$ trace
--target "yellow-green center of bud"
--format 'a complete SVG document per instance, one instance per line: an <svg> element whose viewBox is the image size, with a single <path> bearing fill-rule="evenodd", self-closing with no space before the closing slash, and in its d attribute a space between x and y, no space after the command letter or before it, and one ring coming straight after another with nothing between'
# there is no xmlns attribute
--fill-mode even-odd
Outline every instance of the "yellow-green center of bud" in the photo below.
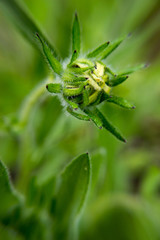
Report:
<svg viewBox="0 0 160 240"><path fill-rule="evenodd" d="M74 98L79 95L83 97L78 99L80 99L78 103L80 103L84 106L90 105L96 101L100 95L104 92L108 94L110 90L110 87L106 85L107 79L108 81L108 76L106 72L106 67L103 63L96 61L98 62L93 63L92 61L85 59L76 59L78 60L74 61L72 65L69 65L63 76L64 88L64 95L73 99ZM88 98L89 99L84 102L84 98Z"/></svg>

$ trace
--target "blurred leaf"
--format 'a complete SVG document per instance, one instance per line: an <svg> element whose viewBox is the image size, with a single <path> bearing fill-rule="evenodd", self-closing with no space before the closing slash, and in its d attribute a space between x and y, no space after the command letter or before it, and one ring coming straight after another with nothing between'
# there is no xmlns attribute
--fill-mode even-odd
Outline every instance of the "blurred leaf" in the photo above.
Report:
<svg viewBox="0 0 160 240"><path fill-rule="evenodd" d="M105 148L101 148L97 150L92 154L92 179L91 190L91 194L94 196L98 196L95 194L101 190L101 186L103 186L106 172L106 163L107 153Z"/></svg>
<svg viewBox="0 0 160 240"><path fill-rule="evenodd" d="M18 199L17 195L10 181L9 175L7 169L2 161L0 161L0 216L7 213L5 212L12 206L17 203Z"/></svg>
<svg viewBox="0 0 160 240"><path fill-rule="evenodd" d="M0 233L1 239L10 240L16 240L14 239L19 240L23 240L25 239L21 236L23 235L21 235L14 230L8 227L9 228L7 228L1 224L0 225Z"/></svg>
<svg viewBox="0 0 160 240"><path fill-rule="evenodd" d="M89 158L88 154L82 154L68 165L62 174L60 178L59 187L57 194L56 206L55 211L55 216L56 224L55 228L56 232L56 239L74 239L73 235L75 226L76 218L80 213L85 202L88 191L90 181L91 167Z"/></svg>
<svg viewBox="0 0 160 240"><path fill-rule="evenodd" d="M35 23L25 9L22 8L19 3L15 0L0 0L0 4L3 4L4 7L7 8L8 15L11 19L13 23L17 26L22 33L34 46L40 50L39 45L36 40L36 33L38 33L41 37L42 40L48 45L51 50L52 48L52 52L55 57L57 56L56 52L36 25Z"/></svg>
<svg viewBox="0 0 160 240"><path fill-rule="evenodd" d="M51 200L53 196L55 189L55 177L53 177L42 183L39 183L36 176L33 176L30 181L28 186L27 199L27 203L29 206L33 206L37 208L40 207L38 208L48 207L48 205L50 205Z"/></svg>
<svg viewBox="0 0 160 240"><path fill-rule="evenodd" d="M155 197L159 195L160 179L160 172L159 168L153 167L149 169L145 177L143 183L142 181L141 189L141 193L146 197Z"/></svg>
<svg viewBox="0 0 160 240"><path fill-rule="evenodd" d="M154 218L154 214L151 207L147 205L147 209L144 201L138 201L137 197L133 197L126 195L113 194L108 196L104 196L100 198L88 207L89 211L86 214L86 218L84 219L83 226L85 232L80 239L82 240L86 240L90 239L95 240L99 239L104 240L108 239L115 240L119 239L120 240L158 240L160 235L159 234L159 230L155 228L153 220ZM114 229L116 225L116 230Z"/></svg>

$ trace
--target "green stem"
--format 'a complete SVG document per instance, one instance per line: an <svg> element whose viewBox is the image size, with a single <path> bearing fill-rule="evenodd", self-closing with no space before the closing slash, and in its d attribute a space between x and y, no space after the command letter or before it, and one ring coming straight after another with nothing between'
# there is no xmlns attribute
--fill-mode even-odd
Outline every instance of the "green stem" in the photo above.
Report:
<svg viewBox="0 0 160 240"><path fill-rule="evenodd" d="M41 83L30 93L22 104L19 115L19 126L20 128L24 128L25 127L27 123L31 112L33 107L40 97L43 96L46 91L46 84L50 83L52 81L49 79L48 78L45 82Z"/></svg>

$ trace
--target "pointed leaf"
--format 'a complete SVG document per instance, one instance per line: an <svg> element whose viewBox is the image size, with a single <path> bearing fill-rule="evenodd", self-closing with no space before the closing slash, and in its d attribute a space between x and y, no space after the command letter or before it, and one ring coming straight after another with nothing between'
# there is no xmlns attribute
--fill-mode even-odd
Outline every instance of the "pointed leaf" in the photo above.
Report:
<svg viewBox="0 0 160 240"><path fill-rule="evenodd" d="M107 83L108 86L113 87L114 87L120 84L128 79L128 76L117 76L117 77L110 79Z"/></svg>
<svg viewBox="0 0 160 240"><path fill-rule="evenodd" d="M141 65L128 69L123 72L118 73L117 75L120 76L127 75L135 72L142 69L147 67L147 65L145 64L141 64Z"/></svg>
<svg viewBox="0 0 160 240"><path fill-rule="evenodd" d="M86 115L80 114L74 111L69 107L67 107L67 109L68 113L69 113L76 118L80 120L89 121L90 121L90 118Z"/></svg>
<svg viewBox="0 0 160 240"><path fill-rule="evenodd" d="M122 42L126 37L127 36L123 37L119 39L112 43L111 42L109 46L106 50L106 51L103 52L100 59L103 60L109 56Z"/></svg>
<svg viewBox="0 0 160 240"><path fill-rule="evenodd" d="M101 45L97 48L88 54L87 55L88 58L95 58L96 57L105 50L108 46L110 42L105 42L105 43Z"/></svg>
<svg viewBox="0 0 160 240"><path fill-rule="evenodd" d="M120 106L127 109L135 109L135 106L134 106L126 100L124 98L116 96L111 95L111 96L108 97L107 95L107 102L110 102Z"/></svg>
<svg viewBox="0 0 160 240"><path fill-rule="evenodd" d="M73 72L79 74L81 74L87 71L95 69L94 68L94 66L86 67L80 68L75 66L71 66L70 68L72 71Z"/></svg>
<svg viewBox="0 0 160 240"><path fill-rule="evenodd" d="M103 123L101 119L102 118L98 118L100 117L96 114L95 115L94 108L91 108L91 111L90 109L86 107L86 108L83 109L83 110L88 116L95 124L97 127L101 129L103 127Z"/></svg>
<svg viewBox="0 0 160 240"><path fill-rule="evenodd" d="M41 49L35 38L35 34L38 33L46 44L52 49L52 52L56 58L57 54L56 52L36 25L34 21L30 16L30 14L24 9L22 7L17 1L13 0L1 0L0 3L6 12L8 13L7 16L9 16L14 24L31 43L32 44L41 51Z"/></svg>
<svg viewBox="0 0 160 240"><path fill-rule="evenodd" d="M55 239L73 239L74 223L76 222L76 218L81 211L87 196L88 191L90 183L91 166L90 161L88 154L82 154L74 160L69 164L61 175L60 177L59 184L59 188L57 192L57 200L55 208L55 225L56 234Z"/></svg>
<svg viewBox="0 0 160 240"><path fill-rule="evenodd" d="M115 137L124 142L126 142L126 141L117 128L112 125L103 115L96 107L95 112L95 114L100 118L103 123L103 127L114 135Z"/></svg>
<svg viewBox="0 0 160 240"><path fill-rule="evenodd" d="M58 58L55 58L51 48L47 44L40 36L37 32L36 35L38 38L42 46L43 51L44 55L46 58L49 64L54 71L56 73L60 75L62 71L62 67L61 63L56 59Z"/></svg>
<svg viewBox="0 0 160 240"><path fill-rule="evenodd" d="M113 76L115 76L115 74L109 67L105 67L105 72L109 73Z"/></svg>
<svg viewBox="0 0 160 240"><path fill-rule="evenodd" d="M73 101L68 99L67 97L63 96L65 100L70 106L72 109L77 110L78 108L79 107L77 103L73 102Z"/></svg>
<svg viewBox="0 0 160 240"><path fill-rule="evenodd" d="M72 55L71 60L69 64L70 65L78 58L78 54L77 50L74 50Z"/></svg>
<svg viewBox="0 0 160 240"><path fill-rule="evenodd" d="M61 93L62 89L62 88L61 84L56 83L58 84L55 83L53 84L54 83L50 83L46 85L47 90L51 93Z"/></svg>
<svg viewBox="0 0 160 240"><path fill-rule="evenodd" d="M81 42L80 35L80 27L78 17L76 12L75 15L75 16L73 24L72 33L72 52L76 51L75 50L77 51L77 55L79 55L80 51L80 47L81 43L80 40Z"/></svg>
<svg viewBox="0 0 160 240"><path fill-rule="evenodd" d="M85 77L84 77L77 75L76 75L71 72L72 68L69 68L68 71L65 72L62 77L62 80L67 83L73 83L85 81L89 78Z"/></svg>

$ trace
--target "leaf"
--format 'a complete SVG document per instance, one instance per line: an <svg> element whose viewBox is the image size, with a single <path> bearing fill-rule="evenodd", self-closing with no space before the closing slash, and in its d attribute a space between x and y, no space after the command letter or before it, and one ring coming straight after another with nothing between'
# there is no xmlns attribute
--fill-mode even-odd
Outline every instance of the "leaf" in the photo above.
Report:
<svg viewBox="0 0 160 240"><path fill-rule="evenodd" d="M112 43L111 42L109 46L106 50L106 51L103 52L100 59L103 60L109 56L122 42L126 37L127 36L125 36L121 38Z"/></svg>
<svg viewBox="0 0 160 240"><path fill-rule="evenodd" d="M94 150L94 154L93 152L91 159L92 159L92 178L91 189L91 193L94 197L95 196L97 195L97 191L99 194L99 190L100 192L102 186L104 186L104 182L106 171L106 165L107 153L105 148L101 148Z"/></svg>
<svg viewBox="0 0 160 240"><path fill-rule="evenodd" d="M108 46L110 42L105 42L105 43L101 45L97 48L88 54L87 53L87 58L95 58L96 57L105 50Z"/></svg>
<svg viewBox="0 0 160 240"><path fill-rule="evenodd" d="M115 73L108 67L105 67L105 72L107 72L111 74L111 75L115 77Z"/></svg>
<svg viewBox="0 0 160 240"><path fill-rule="evenodd" d="M41 51L41 49L35 37L37 32L40 35L43 40L49 47L51 49L54 56L57 57L57 54L55 50L47 40L45 37L36 25L35 23L25 9L22 8L19 3L15 0L0 0L0 5L1 3L3 8L4 7L12 21L21 32L30 42L32 44Z"/></svg>
<svg viewBox="0 0 160 240"><path fill-rule="evenodd" d="M90 119L94 122L97 127L101 129L103 126L103 124L101 120L97 114L95 114L93 110L95 108L91 108L91 111L90 109L86 107L86 108L83 109L84 113L86 113Z"/></svg>
<svg viewBox="0 0 160 240"><path fill-rule="evenodd" d="M69 68L71 69L71 71L78 74L81 74L87 71L95 69L94 68L94 66L88 67L78 68L73 66Z"/></svg>
<svg viewBox="0 0 160 240"><path fill-rule="evenodd" d="M67 98L64 94L63 96L65 101L68 103L70 107L69 108L71 107L71 109L77 110L79 106L77 105L79 104L77 104L71 100L68 99L68 96ZM68 109L67 111L69 112ZM72 113L72 110L71 111Z"/></svg>
<svg viewBox="0 0 160 240"><path fill-rule="evenodd" d="M111 95L111 96L108 97L107 95L107 102L110 102L120 106L127 109L135 109L135 106L134 106L126 100L124 98L116 96Z"/></svg>
<svg viewBox="0 0 160 240"><path fill-rule="evenodd" d="M126 70L117 74L119 76L127 75L135 72L142 69L147 67L147 65L145 64L141 64L137 66Z"/></svg>
<svg viewBox="0 0 160 240"><path fill-rule="evenodd" d="M69 107L67 107L67 109L68 113L69 113L76 118L80 120L89 121L90 121L90 118L86 115L80 114L76 112L75 112Z"/></svg>
<svg viewBox="0 0 160 240"><path fill-rule="evenodd" d="M52 84L54 83L50 83L46 85L47 90L51 93L61 93L62 89L62 88L61 84L55 84L57 83Z"/></svg>
<svg viewBox="0 0 160 240"><path fill-rule="evenodd" d="M72 33L72 51L73 53L76 49L77 55L78 56L80 52L81 39L80 38L80 27L78 17L76 12L75 15L75 16L73 24Z"/></svg>
<svg viewBox="0 0 160 240"><path fill-rule="evenodd" d="M103 124L103 127L111 133L117 138L121 141L126 142L126 141L117 128L112 125L103 115L96 107L94 113L100 118Z"/></svg>
<svg viewBox="0 0 160 240"><path fill-rule="evenodd" d="M143 182L142 182L140 190L143 195L143 196L147 197L151 197L152 195L152 197L158 195L159 190L160 178L160 172L159 168L154 166L149 169L145 175Z"/></svg>
<svg viewBox="0 0 160 240"><path fill-rule="evenodd" d="M15 190L14 190L9 177L8 171L3 162L1 160L0 163L0 217L4 215L2 214L6 214L6 211L15 204L17 203L18 198Z"/></svg>
<svg viewBox="0 0 160 240"><path fill-rule="evenodd" d="M56 235L55 239L74 239L73 237L74 225L76 221L76 218L80 213L84 205L88 191L90 183L91 169L90 159L89 158L88 153L81 155L74 160L69 164L61 175L59 181L59 188L57 193L57 197L55 209L55 225Z"/></svg>
<svg viewBox="0 0 160 240"><path fill-rule="evenodd" d="M120 84L128 79L128 76L117 76L117 77L110 79L107 83L108 86L113 87L114 87Z"/></svg>
<svg viewBox="0 0 160 240"><path fill-rule="evenodd" d="M71 60L69 64L70 65L78 58L78 54L77 50L74 50L72 55Z"/></svg>
<svg viewBox="0 0 160 240"><path fill-rule="evenodd" d="M28 187L27 195L27 199L26 201L28 206L33 206L33 205L37 208L39 207L40 209L49 205L54 194L55 186L55 179L54 175L52 178L47 179L47 181L40 183L38 183L37 178L37 176L32 176L29 182Z"/></svg>
<svg viewBox="0 0 160 240"><path fill-rule="evenodd" d="M47 44L40 36L37 32L36 35L38 38L42 46L43 51L44 55L46 58L49 64L53 70L53 71L59 75L61 74L62 70L62 66L60 62L58 61L56 57L54 57L54 53L53 53L51 48Z"/></svg>
<svg viewBox="0 0 160 240"><path fill-rule="evenodd" d="M28 206L30 206L36 204L37 204L37 203L39 199L39 194L40 196L39 190L37 186L37 178L36 176L32 176L28 184L27 191L26 197L27 196L26 202Z"/></svg>

